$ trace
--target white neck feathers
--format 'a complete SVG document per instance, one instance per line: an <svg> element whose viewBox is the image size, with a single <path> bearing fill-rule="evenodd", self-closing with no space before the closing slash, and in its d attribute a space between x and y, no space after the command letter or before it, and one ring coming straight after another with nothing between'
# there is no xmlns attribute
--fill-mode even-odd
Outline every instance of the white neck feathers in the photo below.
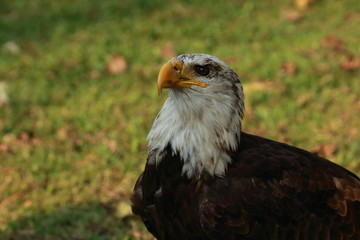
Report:
<svg viewBox="0 0 360 240"><path fill-rule="evenodd" d="M243 100L242 89L240 82L235 84L237 90L234 92L233 88L225 89L223 94L219 94L215 96L211 93L204 95L190 89L169 89L169 95L157 117L148 136L149 145L148 149L149 155L153 155L149 159L149 164L159 164L164 156L163 150L170 145L172 150L172 154L178 154L183 162L182 174L186 174L190 178L206 170L211 175L224 176L228 165L231 161L230 152L236 151L240 142L241 120L243 113ZM236 93L240 97L233 97Z"/></svg>

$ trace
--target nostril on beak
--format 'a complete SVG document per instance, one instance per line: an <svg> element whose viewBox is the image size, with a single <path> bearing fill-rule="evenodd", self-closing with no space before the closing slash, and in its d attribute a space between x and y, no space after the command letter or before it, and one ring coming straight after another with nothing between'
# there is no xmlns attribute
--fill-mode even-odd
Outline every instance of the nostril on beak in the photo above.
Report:
<svg viewBox="0 0 360 240"><path fill-rule="evenodd" d="M179 73L181 72L183 67L183 63L181 61L175 60L170 62L172 63L171 64L173 65L173 69L177 72Z"/></svg>

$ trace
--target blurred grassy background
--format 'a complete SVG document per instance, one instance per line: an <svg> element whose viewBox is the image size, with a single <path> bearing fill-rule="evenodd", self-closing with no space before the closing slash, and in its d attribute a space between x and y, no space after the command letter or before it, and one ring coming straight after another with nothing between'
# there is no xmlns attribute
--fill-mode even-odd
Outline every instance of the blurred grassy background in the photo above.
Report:
<svg viewBox="0 0 360 240"><path fill-rule="evenodd" d="M174 55L197 52L209 53L223 59L241 76L246 96L246 110L244 131L298 146L320 154L360 174L360 27L360 6L357 0L330 1L316 0L308 7L295 6L292 0L231 1L189 1L103 0L24 1L18 0L2 0L0 10L0 225L0 239L150 239L149 235L137 218L130 215L129 198L133 185L146 160L146 135L166 96L157 97L156 79L159 66Z"/></svg>

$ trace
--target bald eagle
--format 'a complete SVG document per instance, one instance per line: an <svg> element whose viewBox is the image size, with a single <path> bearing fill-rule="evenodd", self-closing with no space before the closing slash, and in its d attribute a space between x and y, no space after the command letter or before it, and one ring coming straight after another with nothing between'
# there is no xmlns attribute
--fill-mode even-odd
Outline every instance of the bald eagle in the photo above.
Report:
<svg viewBox="0 0 360 240"><path fill-rule="evenodd" d="M161 68L158 78L158 90L169 88L168 97L156 118L148 136L148 158L143 172L137 180L132 198L132 212L141 218L149 231L158 239L174 240L179 239L195 240L245 239L263 240L278 239L331 240L360 239L360 179L354 174L344 168L314 154L298 148L242 132L241 123L244 111L244 94L238 75L223 62L216 57L204 54L185 54L173 58Z"/></svg>

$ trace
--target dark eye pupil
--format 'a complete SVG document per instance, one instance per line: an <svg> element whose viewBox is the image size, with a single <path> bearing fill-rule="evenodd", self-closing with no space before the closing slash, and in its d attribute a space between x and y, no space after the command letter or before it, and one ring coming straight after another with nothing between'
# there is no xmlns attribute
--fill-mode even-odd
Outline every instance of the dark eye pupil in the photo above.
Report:
<svg viewBox="0 0 360 240"><path fill-rule="evenodd" d="M204 76L208 75L210 73L210 69L209 66L206 65L202 66L199 65L195 67L196 72L201 75Z"/></svg>

